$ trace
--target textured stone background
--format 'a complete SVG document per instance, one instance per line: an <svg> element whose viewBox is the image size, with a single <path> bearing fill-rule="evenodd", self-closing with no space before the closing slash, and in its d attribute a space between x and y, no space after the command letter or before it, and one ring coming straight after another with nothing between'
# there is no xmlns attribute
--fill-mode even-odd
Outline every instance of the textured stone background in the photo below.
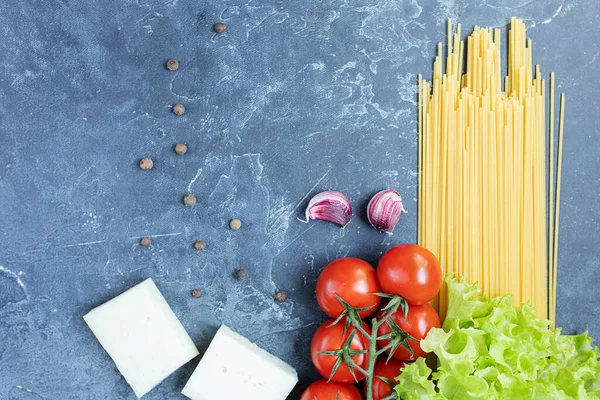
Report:
<svg viewBox="0 0 600 400"><path fill-rule="evenodd" d="M535 58L545 72L556 71L558 87L568 95L557 322L568 332L588 331L600 338L599 171L598 117L600 113L600 2L580 0L480 0L476 1L384 0L224 1L173 0L13 0L0 3L0 399L134 399L134 395L81 319L84 313L147 277L153 278L198 346L204 349L221 322L231 326L298 369L302 381L292 400L316 377L309 360L310 335L324 318L313 299L318 271L329 261L340 256L359 256L373 262L391 245L416 240L416 212L416 74L430 75L435 43L444 40L446 18L460 19L466 32L475 24L504 27L512 14L527 20ZM328 187L345 192L354 201L355 219L344 231L325 223L298 223L308 196ZM396 187L404 196L408 211L393 237L388 237L369 229L363 212L370 195L385 187ZM197 359L160 384L146 399L176 399ZM235 266L249 269L248 282L240 285L230 277ZM277 287L289 290L292 300L280 305L271 299ZM146 173L135 164L143 156L153 157L156 168ZM180 198L191 191L199 198L196 208L182 207ZM172 56L182 61L179 72L167 72L163 63ZM240 217L246 224L234 233L225 228L230 217ZM190 152L181 158L171 151L175 142L187 142ZM220 19L228 25L227 33L215 36L210 26ZM185 117L173 116L169 107L180 102L188 107ZM190 247L195 239L207 240L207 250L199 254ZM141 236L152 236L155 244L148 250L137 245ZM196 287L205 291L202 300L192 299L189 292Z"/></svg>

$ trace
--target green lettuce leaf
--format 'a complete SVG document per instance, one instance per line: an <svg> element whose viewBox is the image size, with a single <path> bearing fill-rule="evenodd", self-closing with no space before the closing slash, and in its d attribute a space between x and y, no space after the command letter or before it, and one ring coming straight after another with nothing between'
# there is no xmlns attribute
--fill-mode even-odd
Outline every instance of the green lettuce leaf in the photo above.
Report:
<svg viewBox="0 0 600 400"><path fill-rule="evenodd" d="M424 358L419 357L415 362L407 365L402 369L403 373L395 379L400 383L395 388L399 399L412 400L438 400L443 399L443 396L437 393L433 382L429 378L432 371L427 365Z"/></svg>
<svg viewBox="0 0 600 400"><path fill-rule="evenodd" d="M489 399L533 399L537 400L554 399L600 399L600 354L587 333L576 335L562 335L560 329L549 330L549 321L536 317L534 308L527 304L514 307L510 295L490 298L480 293L478 286L467 283L463 278L456 280L450 275L445 278L449 291L449 308L442 328L433 328L421 343L423 350L436 354L438 361L437 371L432 373L422 358L405 367L395 389L399 399L429 399L433 400L444 399L468 400Z"/></svg>

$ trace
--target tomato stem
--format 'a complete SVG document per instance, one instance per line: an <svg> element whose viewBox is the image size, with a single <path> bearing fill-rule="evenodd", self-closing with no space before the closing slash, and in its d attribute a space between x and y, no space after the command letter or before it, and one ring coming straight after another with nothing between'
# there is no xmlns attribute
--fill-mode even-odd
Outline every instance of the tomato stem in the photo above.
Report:
<svg viewBox="0 0 600 400"><path fill-rule="evenodd" d="M383 319L379 321L374 317L371 322L372 327L372 331L370 335L365 336L369 338L370 348L368 355L369 359L367 370L365 374L366 384L367 400L373 400L373 391L374 369L377 357L390 347L391 349L392 344L387 345L382 349L378 351L377 346L378 330L392 315L393 312L384 315Z"/></svg>
<svg viewBox="0 0 600 400"><path fill-rule="evenodd" d="M372 333L368 336L369 338L370 344L369 359L366 377L366 390L367 400L373 400L373 379L375 362L377 358L377 332L380 325L375 318L372 321Z"/></svg>
<svg viewBox="0 0 600 400"><path fill-rule="evenodd" d="M392 343L390 343L381 349L377 351L376 355L378 356L384 353L388 350L392 348L394 344Z"/></svg>
<svg viewBox="0 0 600 400"><path fill-rule="evenodd" d="M378 331L382 325L390 320L393 314L401 307L405 316L408 314L408 305L404 299L396 295L379 294L383 297L392 298L384 310L385 312L379 322L375 317L371 321L371 334L363 326L358 311L364 309L356 309L349 305L342 299L338 297L338 299L345 309L343 315L335 321L332 325L339 322L343 316L347 317L353 327L369 340L368 363L366 371L351 360L345 362L365 375L366 383L366 400L373 400L373 393L374 369L378 356L397 345L393 341L381 349L377 350ZM396 398L394 391L384 399L389 400Z"/></svg>
<svg viewBox="0 0 600 400"><path fill-rule="evenodd" d="M362 334L366 337L369 337L370 339L371 334L368 333L362 326L362 324L354 324L353 322L354 327Z"/></svg>
<svg viewBox="0 0 600 400"><path fill-rule="evenodd" d="M390 400L397 399L397 395L395 391L395 389L391 394L382 399L383 400Z"/></svg>

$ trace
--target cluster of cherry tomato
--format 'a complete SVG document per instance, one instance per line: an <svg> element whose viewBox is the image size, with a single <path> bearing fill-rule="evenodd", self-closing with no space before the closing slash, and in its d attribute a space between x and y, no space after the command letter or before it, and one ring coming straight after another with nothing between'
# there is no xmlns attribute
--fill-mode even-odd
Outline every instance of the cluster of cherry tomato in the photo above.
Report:
<svg viewBox="0 0 600 400"><path fill-rule="evenodd" d="M387 251L380 260L376 270L367 262L357 258L343 258L333 261L324 268L317 280L316 295L319 306L331 319L323 323L314 334L311 344L311 358L314 366L324 379L313 383L303 393L301 400L362 400L361 394L353 384L365 378L364 374L356 369L352 369L345 363L339 364L337 356L330 354L339 350L350 340L350 349L355 352L352 361L366 371L369 360L370 339L353 327L347 329L342 317L340 322L333 324L346 310L340 299L356 310L361 319L374 315L380 321L384 312L381 306L382 298L381 293L401 296L409 305L406 319L402 310L398 309L377 330L377 346L384 349L390 340L378 339L391 333L393 327L399 328L413 339L407 341L411 351L404 346L397 347L387 362L388 357L376 359L371 397L375 400L380 400L390 395L393 389L390 383L394 383L404 364L427 354L420 348L420 340L424 338L432 327L440 327L440 320L436 311L428 302L436 296L441 285L442 275L438 261L433 254L423 247L412 244L401 244ZM371 335L371 327L363 321L362 329ZM387 323L391 318L395 323Z"/></svg>

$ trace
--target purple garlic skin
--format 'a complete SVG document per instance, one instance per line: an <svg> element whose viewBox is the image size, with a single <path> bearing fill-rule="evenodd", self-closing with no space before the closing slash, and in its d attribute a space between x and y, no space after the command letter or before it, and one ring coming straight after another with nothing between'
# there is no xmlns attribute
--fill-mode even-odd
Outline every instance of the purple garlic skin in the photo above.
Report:
<svg viewBox="0 0 600 400"><path fill-rule="evenodd" d="M310 200L305 213L306 219L305 223L310 219L327 221L337 224L343 228L349 223L352 217L352 208L349 199L343 193L335 191L324 191L316 195Z"/></svg>
<svg viewBox="0 0 600 400"><path fill-rule="evenodd" d="M389 189L378 192L369 202L367 208L367 214L369 221L374 228L385 232L391 235L398 222L402 213L407 211L404 209L401 197L398 192Z"/></svg>

